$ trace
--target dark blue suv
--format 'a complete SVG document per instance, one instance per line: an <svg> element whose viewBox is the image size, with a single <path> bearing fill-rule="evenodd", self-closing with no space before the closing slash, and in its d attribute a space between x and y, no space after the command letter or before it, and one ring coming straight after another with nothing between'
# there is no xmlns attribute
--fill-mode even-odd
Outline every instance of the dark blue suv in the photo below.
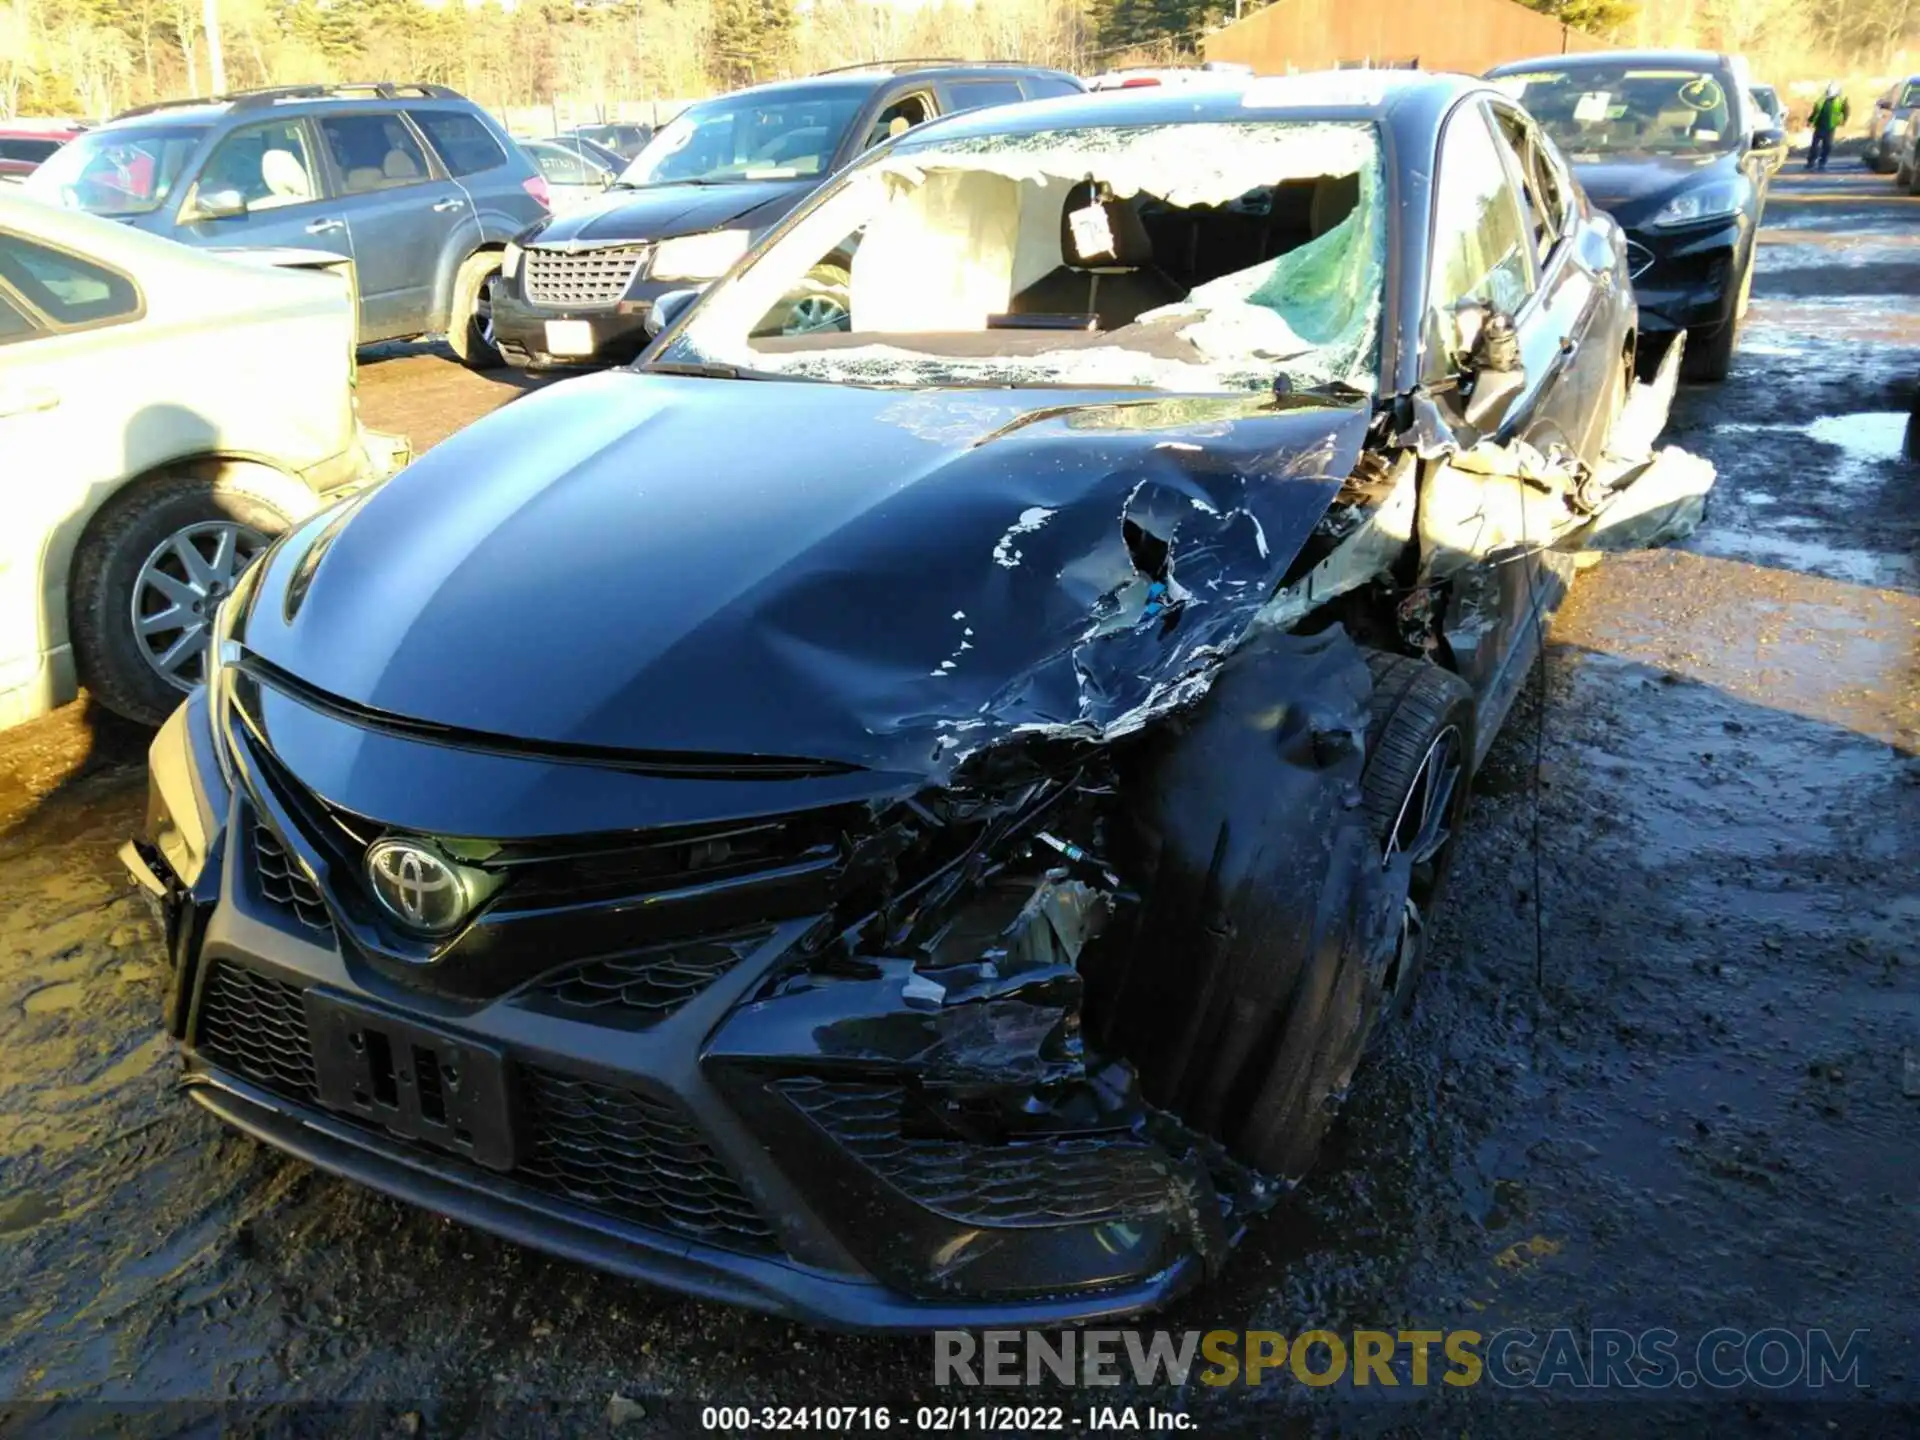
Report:
<svg viewBox="0 0 1920 1440"><path fill-rule="evenodd" d="M472 102L444 86L384 84L282 87L140 107L74 139L31 175L26 189L41 199L111 217L197 247L308 248L352 257L358 285L361 343L445 332L461 360L478 369L498 364L489 297L506 242L548 214L546 182L495 121Z"/></svg>

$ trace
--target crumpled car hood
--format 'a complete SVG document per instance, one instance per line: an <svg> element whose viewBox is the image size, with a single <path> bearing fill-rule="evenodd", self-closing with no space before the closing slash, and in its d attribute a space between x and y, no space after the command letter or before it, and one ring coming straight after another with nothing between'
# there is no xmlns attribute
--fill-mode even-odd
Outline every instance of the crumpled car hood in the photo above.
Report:
<svg viewBox="0 0 1920 1440"><path fill-rule="evenodd" d="M1357 459L1371 403L1263 395L1180 398L1051 390L902 391L612 372L565 383L507 407L444 443L340 518L319 517L277 550L242 627L247 650L322 693L394 716L518 739L629 750L819 759L938 776L970 752L1022 730L1109 739L1200 692L1321 518Z"/></svg>

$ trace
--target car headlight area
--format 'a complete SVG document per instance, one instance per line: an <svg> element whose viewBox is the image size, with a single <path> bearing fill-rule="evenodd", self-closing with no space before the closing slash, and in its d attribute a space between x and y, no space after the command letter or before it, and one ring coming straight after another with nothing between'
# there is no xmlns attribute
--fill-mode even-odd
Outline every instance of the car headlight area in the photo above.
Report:
<svg viewBox="0 0 1920 1440"><path fill-rule="evenodd" d="M711 280L723 275L747 251L750 235L745 229L725 229L662 240L655 249L651 265L651 276L658 280Z"/></svg>

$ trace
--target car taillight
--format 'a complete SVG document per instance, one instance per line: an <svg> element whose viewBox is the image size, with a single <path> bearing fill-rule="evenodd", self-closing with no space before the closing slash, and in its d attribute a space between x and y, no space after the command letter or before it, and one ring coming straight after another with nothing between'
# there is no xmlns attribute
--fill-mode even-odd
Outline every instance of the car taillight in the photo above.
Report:
<svg viewBox="0 0 1920 1440"><path fill-rule="evenodd" d="M1124 80L1119 88L1135 88L1158 87L1163 83L1160 79L1151 77L1136 77Z"/></svg>
<svg viewBox="0 0 1920 1440"><path fill-rule="evenodd" d="M522 180L523 188L545 208L551 209L551 198L548 184L544 177L537 174Z"/></svg>

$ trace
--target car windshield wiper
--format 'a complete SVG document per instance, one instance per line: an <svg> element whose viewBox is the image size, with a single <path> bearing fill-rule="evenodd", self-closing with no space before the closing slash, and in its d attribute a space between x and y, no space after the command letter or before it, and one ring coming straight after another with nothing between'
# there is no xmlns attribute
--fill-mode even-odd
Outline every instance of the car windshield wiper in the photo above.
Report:
<svg viewBox="0 0 1920 1440"><path fill-rule="evenodd" d="M639 368L645 373L733 380L778 381L798 381L808 383L829 383L816 377L768 371L717 362L704 362L662 360L649 362Z"/></svg>

